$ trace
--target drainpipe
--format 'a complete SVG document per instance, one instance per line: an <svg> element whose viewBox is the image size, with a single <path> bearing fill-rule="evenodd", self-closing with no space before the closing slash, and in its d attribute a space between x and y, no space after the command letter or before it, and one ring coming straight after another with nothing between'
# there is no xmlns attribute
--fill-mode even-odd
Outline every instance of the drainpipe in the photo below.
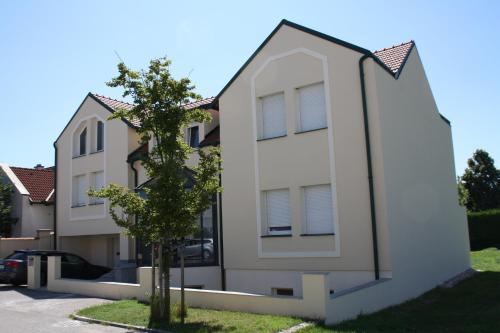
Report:
<svg viewBox="0 0 500 333"><path fill-rule="evenodd" d="M221 277L221 288L224 292L226 289L226 274L224 264L224 252L223 231L223 226L222 205L222 194L223 193L219 192L219 206L218 204L219 212L219 227L220 225L219 239L220 247L219 245L220 253ZM222 186L221 174L219 174L219 186Z"/></svg>
<svg viewBox="0 0 500 333"><path fill-rule="evenodd" d="M374 190L373 181L372 162L370 138L369 127L367 103L365 81L365 77L363 64L366 59L372 57L372 54L365 54L360 58L359 63L360 82L361 86L362 103L364 123L365 140L367 160L368 176L369 189L370 201L371 223L372 228L373 252L374 266L375 280L379 280L380 276L379 267L378 240L377 233L377 226L375 208Z"/></svg>
<svg viewBox="0 0 500 333"><path fill-rule="evenodd" d="M57 171L58 151L57 146L55 141L53 144L55 151L54 176L54 194L53 192L54 199L54 203L53 216L54 214L53 223L53 246L54 250L57 250Z"/></svg>
<svg viewBox="0 0 500 333"><path fill-rule="evenodd" d="M134 191L136 191L136 187L138 186L138 172L136 168L134 166L136 159L131 159L133 160L127 160L134 174ZM136 236L135 241L136 247L135 245L136 266L139 267L138 250L139 252L139 240ZM138 220L138 218L136 214L134 217L134 219L137 226Z"/></svg>

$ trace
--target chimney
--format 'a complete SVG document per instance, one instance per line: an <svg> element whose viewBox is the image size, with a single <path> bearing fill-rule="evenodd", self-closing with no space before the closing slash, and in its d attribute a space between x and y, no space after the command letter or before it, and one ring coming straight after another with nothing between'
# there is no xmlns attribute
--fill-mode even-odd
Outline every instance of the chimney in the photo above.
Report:
<svg viewBox="0 0 500 333"><path fill-rule="evenodd" d="M39 170L43 170L44 168L45 167L41 164L37 164L34 168L34 169Z"/></svg>

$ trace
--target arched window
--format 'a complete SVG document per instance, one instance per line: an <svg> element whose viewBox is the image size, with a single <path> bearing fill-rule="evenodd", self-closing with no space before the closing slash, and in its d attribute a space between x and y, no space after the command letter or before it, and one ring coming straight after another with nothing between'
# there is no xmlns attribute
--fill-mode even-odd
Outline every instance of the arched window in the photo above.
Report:
<svg viewBox="0 0 500 333"><path fill-rule="evenodd" d="M100 151L104 149L104 125L102 121L97 121L97 134L96 147L96 151Z"/></svg>
<svg viewBox="0 0 500 333"><path fill-rule="evenodd" d="M87 131L86 127L80 134L79 139L79 155L85 155L86 153L87 132Z"/></svg>

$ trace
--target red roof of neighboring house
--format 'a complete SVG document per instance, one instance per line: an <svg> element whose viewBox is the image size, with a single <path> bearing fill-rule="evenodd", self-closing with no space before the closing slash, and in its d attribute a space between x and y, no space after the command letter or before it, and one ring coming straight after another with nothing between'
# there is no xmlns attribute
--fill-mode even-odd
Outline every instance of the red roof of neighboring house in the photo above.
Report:
<svg viewBox="0 0 500 333"><path fill-rule="evenodd" d="M53 168L36 169L29 168L15 167L9 167L12 171L27 190L29 192L29 196L32 202L53 202L54 177L54 173Z"/></svg>
<svg viewBox="0 0 500 333"><path fill-rule="evenodd" d="M410 52L412 48L415 44L414 41L410 41L404 43L380 50L373 52L373 54L383 62L393 73L397 73L400 69L404 63Z"/></svg>
<svg viewBox="0 0 500 333"><path fill-rule="evenodd" d="M221 127L217 126L205 136L205 139L201 142L200 143L200 147L212 146L220 144L220 128Z"/></svg>

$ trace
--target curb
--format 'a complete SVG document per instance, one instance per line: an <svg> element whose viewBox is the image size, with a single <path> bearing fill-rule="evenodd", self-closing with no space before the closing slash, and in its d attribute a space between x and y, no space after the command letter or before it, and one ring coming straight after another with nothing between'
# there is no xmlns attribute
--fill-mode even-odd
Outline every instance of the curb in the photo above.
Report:
<svg viewBox="0 0 500 333"><path fill-rule="evenodd" d="M159 333L175 333L175 332L158 329L132 325L114 322L104 320L100 320L72 314L70 317L72 319L89 323L110 326L132 330L140 332Z"/></svg>

